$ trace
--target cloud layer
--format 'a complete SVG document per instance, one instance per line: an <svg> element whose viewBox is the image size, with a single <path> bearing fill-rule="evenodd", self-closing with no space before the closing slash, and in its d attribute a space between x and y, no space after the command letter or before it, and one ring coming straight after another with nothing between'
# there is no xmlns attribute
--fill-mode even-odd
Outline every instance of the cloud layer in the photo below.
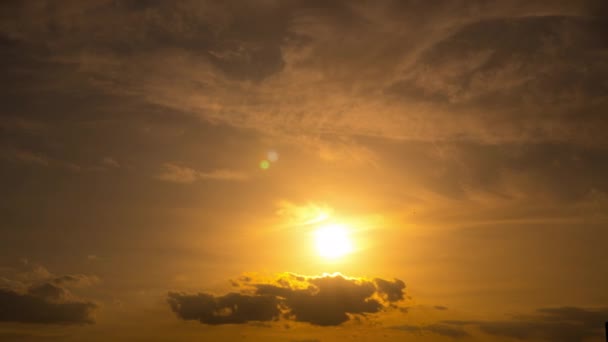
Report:
<svg viewBox="0 0 608 342"><path fill-rule="evenodd" d="M485 1L439 1L427 6L416 2L272 2L211 2L189 1L174 3L99 1L58 5L52 2L7 3L0 33L6 51L2 58L11 65L37 71L35 78L55 72L49 65L61 66L70 76L111 94L126 95L207 120L251 129L288 138L296 136L381 136L389 139L501 141L568 141L605 144L606 121L602 120L607 104L606 27L601 20L606 11L599 1L564 2L518 1L497 4ZM29 56L16 60L15 55Z"/></svg>
<svg viewBox="0 0 608 342"><path fill-rule="evenodd" d="M287 274L270 283L255 283L249 277L239 284L242 288L240 293L230 293L219 297L204 293L194 294L187 294L172 292L168 294L168 303L178 317L185 320L197 320L205 324L238 324L256 321L274 321L283 319L323 326L333 326L342 324L353 317L376 313L393 306L404 298L405 283L397 279L391 281L378 278L371 280L348 278L339 274L310 277L291 274Z"/></svg>
<svg viewBox="0 0 608 342"><path fill-rule="evenodd" d="M486 334L520 340L537 340L559 342L583 342L590 338L599 338L603 336L604 324L608 315L608 308L555 307L538 309L533 315L519 315L510 320L486 321L443 321L443 325L453 329L465 326L471 326L477 328Z"/></svg>

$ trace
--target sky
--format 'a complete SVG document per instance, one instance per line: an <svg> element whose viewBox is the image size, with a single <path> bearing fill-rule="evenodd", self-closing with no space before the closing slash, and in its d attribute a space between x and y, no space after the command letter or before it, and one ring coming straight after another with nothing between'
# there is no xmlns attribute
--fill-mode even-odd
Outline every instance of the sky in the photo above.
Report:
<svg viewBox="0 0 608 342"><path fill-rule="evenodd" d="M608 320L608 7L604 0L574 1L405 0L399 1L157 1L153 0L9 1L0 2L0 341L462 341L539 341L574 342L604 341L604 322Z"/></svg>

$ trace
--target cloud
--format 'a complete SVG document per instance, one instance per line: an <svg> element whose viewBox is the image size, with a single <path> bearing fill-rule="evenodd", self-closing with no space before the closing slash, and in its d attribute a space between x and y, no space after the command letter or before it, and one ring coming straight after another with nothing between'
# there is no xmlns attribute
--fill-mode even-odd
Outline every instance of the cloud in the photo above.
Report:
<svg viewBox="0 0 608 342"><path fill-rule="evenodd" d="M52 283L62 286L83 287L90 286L95 284L99 282L99 278L95 276L80 274L74 274L72 275L65 275L57 277L51 280Z"/></svg>
<svg viewBox="0 0 608 342"><path fill-rule="evenodd" d="M110 157L104 157L101 162L102 164L103 165L110 168L118 168L121 166L114 158Z"/></svg>
<svg viewBox="0 0 608 342"><path fill-rule="evenodd" d="M1 60L7 69L5 84L15 84L4 94L7 118L0 121L3 131L16 137L5 141L16 148L0 152L3 158L30 165L87 170L90 163L77 159L83 144L68 144L73 151L56 147L67 143L60 127L76 120L90 128L82 131L67 127L64 132L81 132L69 139L88 139L87 148L104 145L89 139L119 132L101 130L106 121L130 131L128 141L150 138L132 134L149 126L171 131L175 139L198 139L210 147L209 140L260 136L308 151L317 151L320 158L342 164L344 160L370 160L381 169L391 170L393 161L413 159L405 150L423 141L420 151L432 151L437 145L453 150L454 158L407 165L409 180L441 195L461 199L479 189L485 195L515 199L522 194L585 192L592 188L606 191L602 175L608 125L603 114L608 106L606 47L605 5L601 1L561 2L494 2L474 1L437 1L427 5L415 2L335 2L324 4L305 2L241 2L237 5L199 1L185 1L180 4L149 2L144 6L119 1L75 2L56 7L52 2L3 4L3 24L0 28ZM172 182L190 183L202 180L243 179L250 175L235 170L209 170L190 164L169 163L160 170L151 170L155 177ZM140 154L139 162L155 165L174 158L187 162L197 154L176 156L169 141L154 157L136 150L148 143L140 140L129 153ZM123 166L129 158L114 150L97 151L94 166L101 167L98 157L111 156ZM198 119L210 130L202 134L185 135ZM75 97L87 99L85 108L74 107ZM23 108L22 103L34 103L40 114ZM122 111L140 113L133 116L107 116ZM387 140L397 148L383 156ZM570 162L568 153L580 158L580 167ZM594 149L571 149L592 143ZM46 115L48 108L55 108L55 115ZM44 136L37 145L32 136ZM98 108L107 108L102 117ZM230 127L226 133L218 127Z"/></svg>
<svg viewBox="0 0 608 342"><path fill-rule="evenodd" d="M482 321L445 321L441 323L453 326L471 326L476 327L486 334L523 340L563 342L583 342L590 338L601 338L604 333L604 323L608 314L608 308L555 307L538 309L535 314L514 316L512 320Z"/></svg>
<svg viewBox="0 0 608 342"><path fill-rule="evenodd" d="M170 163L165 163L163 166L163 171L156 177L159 179L165 181L179 183L192 183L201 180L205 180L242 181L248 179L248 175L241 172L222 169L208 172L202 172L191 168Z"/></svg>
<svg viewBox="0 0 608 342"><path fill-rule="evenodd" d="M380 294L385 297L388 302L395 302L403 300L404 296L403 289L405 288L405 284L403 281L396 279L392 281L385 280L377 277L374 281L377 287Z"/></svg>
<svg viewBox="0 0 608 342"><path fill-rule="evenodd" d="M4 24L0 29L7 65L21 65L25 59L42 76L61 65L64 73L105 93L134 96L150 104L165 107L215 123L223 123L289 139L309 137L319 140L340 141L341 137L365 136L428 141L465 139L481 142L538 142L555 141L607 143L603 116L607 103L606 80L608 65L604 57L606 26L592 5L599 1L563 2L535 2L439 1L428 5L415 2L270 2L242 1L235 4L193 1L139 4L100 1L57 6L51 2L36 6L27 3L5 6ZM53 80L66 78L42 77L48 87ZM96 40L84 45L93 35ZM22 54L30 58L13 58Z"/></svg>
<svg viewBox="0 0 608 342"><path fill-rule="evenodd" d="M597 103L606 103L606 85L603 79L607 64L598 58L606 46L590 17L565 14L561 15L505 17L474 21L460 27L422 53L417 63L409 68L391 90L409 104L417 103L437 113L450 111L454 113L466 112L473 113L465 116L475 121L476 128L498 134L504 139L522 141L558 141L583 139L574 129L594 130L591 126L600 119ZM484 119L476 113L480 111L492 113L492 117ZM599 73L591 73L580 65L588 65ZM584 123L577 120L583 112L585 117ZM536 132L536 138L532 136L532 131Z"/></svg>
<svg viewBox="0 0 608 342"><path fill-rule="evenodd" d="M13 291L4 289L0 289L0 321L5 322L35 323L46 324L89 324L94 323L93 313L98 306L92 302L68 301L56 302L64 296L64 289L49 284L44 284L34 288L28 293L20 293Z"/></svg>
<svg viewBox="0 0 608 342"><path fill-rule="evenodd" d="M66 299L68 296L68 291L64 288L57 285L51 282L44 282L46 283L37 284L32 286L28 289L27 294L44 299L50 301L57 301Z"/></svg>
<svg viewBox="0 0 608 342"><path fill-rule="evenodd" d="M199 320L201 323L213 325L222 324L239 324L246 323L250 321L269 321L278 319L280 313L279 306L279 302L277 297L268 295L245 295L237 293L230 293L223 296L215 297L209 294L188 295L176 293L169 293L168 297L168 301L172 309L181 319L188 320Z"/></svg>
<svg viewBox="0 0 608 342"><path fill-rule="evenodd" d="M312 277L285 273L273 282L257 283L251 278L241 278L241 293L231 293L221 296L202 293L194 295L170 292L168 296L168 303L179 318L186 320L197 320L205 324L237 324L255 321L274 321L283 319L323 326L335 326L347 322L353 317L359 317L383 311L403 299L404 283L397 279L390 281L377 278L372 280L350 278L337 274Z"/></svg>
<svg viewBox="0 0 608 342"><path fill-rule="evenodd" d="M54 276L43 267L24 260L22 270L11 268L2 268L0 274L0 322L11 322L45 324L91 324L95 322L94 315L98 308L97 304L92 301L81 299L72 292L73 288L89 286L99 281L98 277L79 274L71 275Z"/></svg>
<svg viewBox="0 0 608 342"><path fill-rule="evenodd" d="M9 160L21 163L43 167L54 167L67 170L73 172L78 172L84 169L83 167L70 161L66 161L49 157L40 153L18 148L0 148L0 157Z"/></svg>
<svg viewBox="0 0 608 342"><path fill-rule="evenodd" d="M278 208L276 214L286 220L292 225L306 225L318 223L328 219L333 213L333 209L324 203L317 203L311 202L303 204L297 204L284 200L277 204Z"/></svg>

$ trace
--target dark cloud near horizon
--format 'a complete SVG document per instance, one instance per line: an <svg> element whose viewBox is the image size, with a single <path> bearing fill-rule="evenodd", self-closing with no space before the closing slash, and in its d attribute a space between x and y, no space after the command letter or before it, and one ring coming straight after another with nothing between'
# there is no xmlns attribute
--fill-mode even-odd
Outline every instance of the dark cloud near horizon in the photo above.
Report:
<svg viewBox="0 0 608 342"><path fill-rule="evenodd" d="M277 297L268 295L263 296L232 293L216 297L210 294L200 293L196 295L190 295L171 292L168 296L168 301L173 311L183 320L199 320L201 323L213 325L226 324L238 324L247 323L251 321L270 321L278 319L280 313L279 306L279 301Z"/></svg>
<svg viewBox="0 0 608 342"><path fill-rule="evenodd" d="M197 320L204 324L238 324L263 321L276 321L280 318L322 326L335 326L349 321L352 316L363 316L380 312L403 300L405 285L403 281L396 279L392 281L377 278L372 280L346 278L341 275L327 275L319 277L309 277L290 274L281 277L272 283L256 283L250 279L243 284L243 293L231 293L220 296L202 293L194 295L170 292L168 296L168 303L177 316L184 320Z"/></svg>
<svg viewBox="0 0 608 342"><path fill-rule="evenodd" d="M542 308L537 310L535 314L514 316L511 320L483 321L443 321L442 324L454 327L472 326L489 335L525 340L563 342L583 342L590 338L602 338L604 334L604 323L608 316L608 308L555 307L557 308Z"/></svg>
<svg viewBox="0 0 608 342"><path fill-rule="evenodd" d="M91 285L99 280L96 277L79 274L73 275L65 275L53 278L43 282L36 283L28 287L27 294L38 297L44 300L54 302L62 302L69 301L73 296L67 287L78 287Z"/></svg>
<svg viewBox="0 0 608 342"><path fill-rule="evenodd" d="M93 315L98 306L95 302L81 300L74 298L68 289L59 285L54 280L33 285L23 292L15 290L0 288L0 322L12 322L42 324L93 324L95 321Z"/></svg>
<svg viewBox="0 0 608 342"><path fill-rule="evenodd" d="M31 323L40 324L90 324L94 323L93 313L97 307L96 303L75 301L55 302L50 299L56 300L61 291L57 289L43 288L34 288L32 292L22 294L14 291L0 289L0 322L7 322Z"/></svg>
<svg viewBox="0 0 608 342"><path fill-rule="evenodd" d="M78 297L73 292L74 288L90 286L100 280L95 276L80 274L71 274L56 276L51 273L44 267L24 259L17 267L0 267L0 322L11 322L41 324L79 325L95 323L94 315L99 306L95 302Z"/></svg>

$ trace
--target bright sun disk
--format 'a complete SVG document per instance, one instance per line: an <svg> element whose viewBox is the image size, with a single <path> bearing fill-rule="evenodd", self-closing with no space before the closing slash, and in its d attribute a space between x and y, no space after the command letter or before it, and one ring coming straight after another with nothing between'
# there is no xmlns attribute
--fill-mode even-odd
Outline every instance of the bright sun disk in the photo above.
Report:
<svg viewBox="0 0 608 342"><path fill-rule="evenodd" d="M345 255L352 252L352 246L347 229L343 226L338 224L329 224L321 227L315 232L315 237L316 247L320 256L330 259L334 259Z"/></svg>

